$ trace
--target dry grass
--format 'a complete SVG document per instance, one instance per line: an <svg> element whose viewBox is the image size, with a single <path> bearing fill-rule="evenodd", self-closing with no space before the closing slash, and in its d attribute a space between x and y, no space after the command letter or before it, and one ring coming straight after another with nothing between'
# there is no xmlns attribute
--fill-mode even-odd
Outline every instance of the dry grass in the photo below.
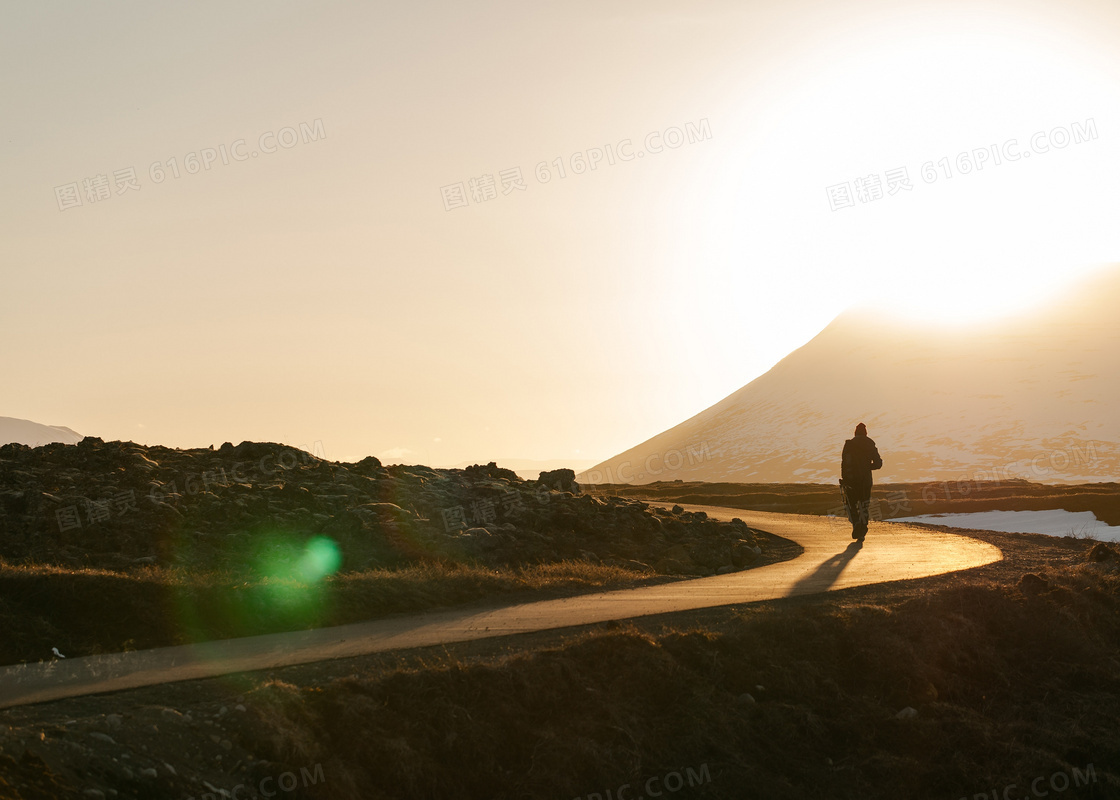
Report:
<svg viewBox="0 0 1120 800"><path fill-rule="evenodd" d="M1093 782L1048 795L1062 799L1120 797L1120 560L1114 549L1073 539L977 533L1005 550L1005 560L966 572L728 608L716 608L586 627L337 660L7 710L8 735L0 727L0 796L9 774L21 797L77 796L93 774L100 788L116 788L122 796L200 796L203 779L227 788L321 764L325 779L285 798L583 798L631 784L627 798L655 797L643 790L645 779L704 769L711 780L663 797L774 798L959 798L979 795L1024 798L1033 779L1093 773ZM579 564L521 576L524 581L612 580L610 573ZM122 748L139 761L176 764L153 785L125 776ZM116 742L91 755L88 730L104 730L107 713L124 713L125 726L112 734ZM427 587L452 573L421 567L393 578ZM194 722L167 722L160 713L164 705L194 713ZM456 569L488 587L486 571ZM895 718L905 706L918 710L912 719ZM218 733L232 741L232 751L214 743Z"/></svg>
<svg viewBox="0 0 1120 800"><path fill-rule="evenodd" d="M343 624L387 615L489 600L511 601L642 585L665 580L622 568L575 561L502 569L455 563L426 563L396 570L378 569L332 576L317 584L275 579L246 580L244 576L227 572L191 572L183 569L146 566L126 572L97 569L69 569L55 566L15 565L0 563L0 662L6 664L49 659L53 646L69 657Z"/></svg>
<svg viewBox="0 0 1120 800"><path fill-rule="evenodd" d="M1048 567L1041 592L1009 573L969 573L922 582L894 595L882 587L802 601L782 601L712 614L718 622L684 624L657 631L630 624L584 634L568 644L480 662L443 655L389 673L351 676L297 690L265 685L251 695L269 737L251 745L278 762L320 762L339 782L324 787L322 797L575 797L708 763L713 781L690 791L689 797L844 798L959 798L1059 773L1094 765L1095 783L1067 790L1061 797L1120 798L1120 574L1115 565L1074 562ZM895 719L907 705L919 711L914 719ZM758 703L736 700L749 691Z"/></svg>

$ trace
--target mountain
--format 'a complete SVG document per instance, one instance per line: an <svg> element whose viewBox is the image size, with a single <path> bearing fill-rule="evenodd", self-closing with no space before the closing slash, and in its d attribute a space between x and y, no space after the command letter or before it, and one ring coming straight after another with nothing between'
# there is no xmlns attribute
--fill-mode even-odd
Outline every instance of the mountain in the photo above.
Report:
<svg viewBox="0 0 1120 800"><path fill-rule="evenodd" d="M569 468L579 471L593 466L596 462L591 459L562 459L540 460L511 458L509 459L497 459L496 463L500 466L514 471L520 478L527 480L536 480L541 472L564 468ZM466 461L443 468L454 469L463 469L474 464L487 463L487 461Z"/></svg>
<svg viewBox="0 0 1120 800"><path fill-rule="evenodd" d="M80 441L84 436L67 427L42 425L28 420L6 417L0 417L0 445L12 443L18 443L35 447L54 442L74 444Z"/></svg>
<svg viewBox="0 0 1120 800"><path fill-rule="evenodd" d="M865 422L885 461L875 480L898 482L949 481L1019 477L1046 484L1118 480L1120 447L1120 270L1109 270L1044 306L1013 318L967 327L950 327L892 319L876 310L851 310L839 316L816 337L744 387L690 419L578 475L582 483L644 483L671 480L759 482L836 482L843 440L852 436L856 422Z"/></svg>

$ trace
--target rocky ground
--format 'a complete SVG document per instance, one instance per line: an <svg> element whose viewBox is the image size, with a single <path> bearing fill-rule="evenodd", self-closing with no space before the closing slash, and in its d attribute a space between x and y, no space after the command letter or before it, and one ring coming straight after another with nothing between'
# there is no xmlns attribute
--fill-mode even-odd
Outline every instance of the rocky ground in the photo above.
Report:
<svg viewBox="0 0 1120 800"><path fill-rule="evenodd" d="M543 474L544 480L526 481L492 463L455 471L419 466L384 466L373 456L356 463L336 463L278 444L245 442L216 449L181 450L88 438L76 445L54 444L32 449L21 445L0 446L0 557L11 563L119 569L148 564L204 569L254 570L264 558L271 564L301 557L307 542L320 536L337 545L340 572L447 559L498 566L581 559L667 574L711 574L723 567L744 567L760 554L754 535L743 523L718 523L699 514L667 512L619 497L593 498L581 492L569 469Z"/></svg>
<svg viewBox="0 0 1120 800"><path fill-rule="evenodd" d="M531 482L491 463L460 470L383 465L375 458L336 464L279 444L245 442L213 449L180 450L87 438L76 445L0 446L0 664L52 658L53 647L68 657L341 624L436 607L488 601L512 602L734 571L797 555L798 548L738 522L718 522L698 513L652 508L640 500L584 495L571 470L557 470Z"/></svg>

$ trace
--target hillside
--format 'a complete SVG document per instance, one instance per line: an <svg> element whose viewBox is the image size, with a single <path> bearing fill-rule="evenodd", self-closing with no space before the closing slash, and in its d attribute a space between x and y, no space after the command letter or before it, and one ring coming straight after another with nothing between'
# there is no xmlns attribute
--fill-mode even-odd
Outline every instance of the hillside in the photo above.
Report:
<svg viewBox="0 0 1120 800"><path fill-rule="evenodd" d="M44 425L32 421L8 417L0 417L0 445L15 443L36 447L51 443L75 444L82 439L82 435L67 427Z"/></svg>
<svg viewBox="0 0 1120 800"><path fill-rule="evenodd" d="M950 328L891 319L884 312L850 311L837 318L824 331L762 375L712 407L579 475L583 483L643 483L669 480L747 482L835 482L841 447L859 421L865 421L883 456L884 467L877 480L895 482L1022 479L1048 483L1082 483L1116 479L1120 463L1120 317L1120 269L1078 288L1048 308L1010 319L971 327Z"/></svg>

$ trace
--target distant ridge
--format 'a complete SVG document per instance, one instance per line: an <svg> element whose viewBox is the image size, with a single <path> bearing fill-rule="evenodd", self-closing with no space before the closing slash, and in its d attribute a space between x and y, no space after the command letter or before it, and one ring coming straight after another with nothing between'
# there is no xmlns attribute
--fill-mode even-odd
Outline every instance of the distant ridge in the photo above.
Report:
<svg viewBox="0 0 1120 800"><path fill-rule="evenodd" d="M520 478L528 480L536 480L542 471L549 471L562 468L570 468L576 471L584 470L595 464L594 459L554 459L540 460L515 458L503 459L499 458L482 461L464 461L443 468L454 469L462 469L475 464L495 461L498 466L513 470Z"/></svg>
<svg viewBox="0 0 1120 800"><path fill-rule="evenodd" d="M8 417L0 417L0 445L12 443L19 443L34 447L57 442L72 444L79 442L84 436L67 427L46 425L26 420Z"/></svg>
<svg viewBox="0 0 1120 800"><path fill-rule="evenodd" d="M876 310L851 310L839 316L818 335L761 376L696 416L576 476L581 483L647 483L655 481L836 482L842 443L863 420L886 462L877 480L900 482L947 481L1019 477L1046 484L1120 480L1120 297L1120 268L1097 275L1048 307L1005 320L958 328L889 320Z"/></svg>

